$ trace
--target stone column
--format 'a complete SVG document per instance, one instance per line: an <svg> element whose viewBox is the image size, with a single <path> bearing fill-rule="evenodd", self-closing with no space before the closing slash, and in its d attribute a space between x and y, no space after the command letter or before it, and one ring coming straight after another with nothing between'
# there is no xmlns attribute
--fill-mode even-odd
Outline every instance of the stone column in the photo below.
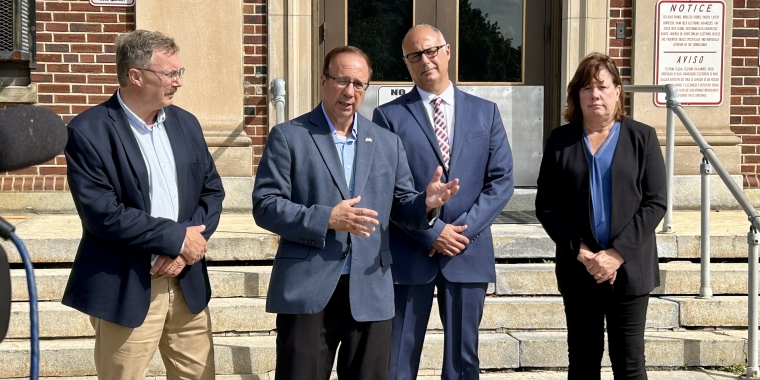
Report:
<svg viewBox="0 0 760 380"><path fill-rule="evenodd" d="M725 0L723 88L723 103L718 106L684 106L685 111L707 141L712 147L730 174L740 175L741 151L738 145L741 140L730 129L731 49L731 36L733 3ZM632 75L633 85L654 84L655 72L655 58L656 9L657 0L639 0L634 3L633 32ZM702 156L696 144L676 117L677 125L675 143L675 175L698 175ZM666 114L666 107L655 107L653 94L637 93L633 97L631 112L635 119L652 126L657 130L661 145L665 146ZM698 188L698 178L693 178L694 185ZM741 177L737 176L736 182L741 185ZM715 178L713 182L721 182Z"/></svg>
<svg viewBox="0 0 760 380"><path fill-rule="evenodd" d="M162 32L174 38L180 46L180 60L186 72L182 87L175 96L175 104L191 112L199 119L206 139L220 175L224 177L252 177L252 151L250 138L244 133L243 78L243 33L242 0L229 0L210 2L198 0L137 1L135 12L137 28Z"/></svg>
<svg viewBox="0 0 760 380"><path fill-rule="evenodd" d="M316 58L318 42L314 39L313 28L313 21L312 0L269 0L268 5L268 77L270 82L277 78L285 79L286 89L286 118L290 120L312 110L315 106L317 100L314 81L317 76L314 63ZM270 101L269 112L269 126L274 126L276 122L275 118L276 110Z"/></svg>
<svg viewBox="0 0 760 380"><path fill-rule="evenodd" d="M561 89L560 102L560 111L564 112L566 101L566 91L567 85L572 78L579 63L585 56L592 52L607 53L609 45L609 2L596 0L563 0L562 17L562 29L561 80L559 88ZM565 124L564 119L560 119L557 125Z"/></svg>

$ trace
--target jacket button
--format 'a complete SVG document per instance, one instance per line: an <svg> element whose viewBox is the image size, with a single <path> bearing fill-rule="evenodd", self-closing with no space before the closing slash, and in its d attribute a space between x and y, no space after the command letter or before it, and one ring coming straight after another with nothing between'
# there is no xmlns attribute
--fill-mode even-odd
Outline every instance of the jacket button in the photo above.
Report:
<svg viewBox="0 0 760 380"><path fill-rule="evenodd" d="M345 252L342 256L342 258L346 258L348 254L346 253Z"/></svg>

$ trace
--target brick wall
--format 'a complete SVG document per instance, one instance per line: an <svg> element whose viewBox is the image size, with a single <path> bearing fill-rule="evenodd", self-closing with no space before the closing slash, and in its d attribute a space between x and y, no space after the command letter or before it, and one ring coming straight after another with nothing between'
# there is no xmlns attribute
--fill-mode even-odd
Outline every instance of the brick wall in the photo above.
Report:
<svg viewBox="0 0 760 380"><path fill-rule="evenodd" d="M67 122L83 111L108 99L118 87L116 74L114 41L117 35L135 28L134 8L110 7L92 7L87 0L36 0L37 22L37 67L32 74L32 82L38 84L38 105L50 108L60 115ZM252 139L255 154L254 169L263 150L267 132L266 21L266 0L244 0L243 8L244 20L243 32L244 50L244 113L245 131ZM55 191L68 190L65 175L65 157L61 155L45 164L12 172L0 173L0 191Z"/></svg>
<svg viewBox="0 0 760 380"><path fill-rule="evenodd" d="M760 103L760 94L757 89L760 84L760 76L758 70L758 28L760 24L760 0L733 0L733 27L731 32L732 50L730 112L730 129L741 138L741 151L742 155L741 168L745 188L760 188L760 138L758 127L760 123L760 116L758 107Z"/></svg>
<svg viewBox="0 0 760 380"><path fill-rule="evenodd" d="M267 49L266 0L244 0L244 24L243 28L244 38L244 79L245 133L252 138L254 160L253 164L254 174L261 156L268 132L267 115L268 111L267 98L268 91L267 70Z"/></svg>
<svg viewBox="0 0 760 380"><path fill-rule="evenodd" d="M87 0L66 1L36 0L37 33L37 67L32 73L31 80L38 85L38 106L48 107L60 115L66 123L79 113L108 99L118 86L113 43L118 34L135 28L133 8L109 7L92 7ZM65 158L62 154L45 164L0 175L1 191L36 191L67 190Z"/></svg>
<svg viewBox="0 0 760 380"><path fill-rule="evenodd" d="M633 0L610 0L609 29L609 50L608 55L614 59L622 78L624 84L632 84L631 77L632 67L631 62L632 40L632 32ZM626 25L626 34L624 39L616 39L616 24L623 21ZM630 97L626 96L625 112L630 115Z"/></svg>

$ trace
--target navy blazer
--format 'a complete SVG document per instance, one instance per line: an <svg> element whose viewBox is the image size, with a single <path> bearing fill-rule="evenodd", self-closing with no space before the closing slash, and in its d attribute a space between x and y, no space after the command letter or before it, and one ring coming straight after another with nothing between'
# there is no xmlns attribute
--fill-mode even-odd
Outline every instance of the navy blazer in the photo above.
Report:
<svg viewBox="0 0 760 380"><path fill-rule="evenodd" d="M613 286L616 292L627 295L643 295L651 292L660 282L655 229L664 216L666 207L666 191L665 168L660 146L654 128L625 117L622 122L619 137L611 166L611 205L609 246L618 250L626 262L618 270L617 278ZM600 251L601 247L596 239L591 220L592 211L588 162L586 156L582 124L567 124L554 130L547 141L537 183L536 210L537 216L547 233L556 244L556 273L559 289L562 294L583 293L590 287L596 286L596 281L586 270L584 265L577 260L581 240L594 252Z"/></svg>
<svg viewBox="0 0 760 380"><path fill-rule="evenodd" d="M252 195L254 219L258 225L280 236L269 285L266 306L268 312L288 314L313 314L324 310L336 287L350 247L352 255L349 297L352 316L356 321L375 321L391 319L394 314L393 285L390 267L392 261L388 239L389 218L413 230L428 228L424 193L419 194L414 189L403 146L397 136L377 126L358 113L357 141L355 162L354 197L361 196L361 201L354 207L375 209L379 223L369 237L358 237L342 231L328 230L328 222L331 211L340 201L351 198L331 131L321 107L317 106L313 111L271 129L259 166Z"/></svg>
<svg viewBox="0 0 760 380"><path fill-rule="evenodd" d="M167 107L165 126L172 148L176 166L179 205L178 222L150 216L149 179L145 161L115 93L109 100L82 113L68 124L69 139L65 151L69 186L83 227L83 233L61 303L94 317L128 327L139 327L148 313L151 285L151 254L179 256L187 226L206 225L204 236L207 240L218 226L224 195L222 183L206 144L200 124L194 116L176 106ZM200 313L210 301L211 294L205 258L195 264L186 266L178 276L183 295L191 312Z"/></svg>
<svg viewBox="0 0 760 380"><path fill-rule="evenodd" d="M396 225L391 226L391 251L395 262L392 267L396 284L414 285L430 283L440 269L446 279L453 282L485 283L495 281L494 251L490 226L502 210L514 192L512 155L503 124L496 104L463 92L455 87L454 132L449 171L444 171L444 181L459 179L460 189L456 196L443 206L438 220L431 229L418 232ZM374 111L373 122L395 133L400 137L408 154L409 163L417 191L424 191L431 175L437 166L443 166L443 161L433 127L425 110L419 93L416 88L398 99L379 107ZM458 255L452 258L438 253L430 259L428 252L447 223L469 226L462 234L470 239L470 244Z"/></svg>

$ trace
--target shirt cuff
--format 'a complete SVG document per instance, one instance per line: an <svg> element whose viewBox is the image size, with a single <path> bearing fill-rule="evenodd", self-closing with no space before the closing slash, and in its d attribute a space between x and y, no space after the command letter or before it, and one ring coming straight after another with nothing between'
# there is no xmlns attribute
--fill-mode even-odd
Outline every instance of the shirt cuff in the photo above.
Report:
<svg viewBox="0 0 760 380"><path fill-rule="evenodd" d="M184 250L184 244L185 246L184 240L181 247L181 248L179 252L180 256Z"/></svg>
<svg viewBox="0 0 760 380"><path fill-rule="evenodd" d="M432 227L438 219L439 217L440 212L440 208L434 208L426 215L428 219L428 227Z"/></svg>

